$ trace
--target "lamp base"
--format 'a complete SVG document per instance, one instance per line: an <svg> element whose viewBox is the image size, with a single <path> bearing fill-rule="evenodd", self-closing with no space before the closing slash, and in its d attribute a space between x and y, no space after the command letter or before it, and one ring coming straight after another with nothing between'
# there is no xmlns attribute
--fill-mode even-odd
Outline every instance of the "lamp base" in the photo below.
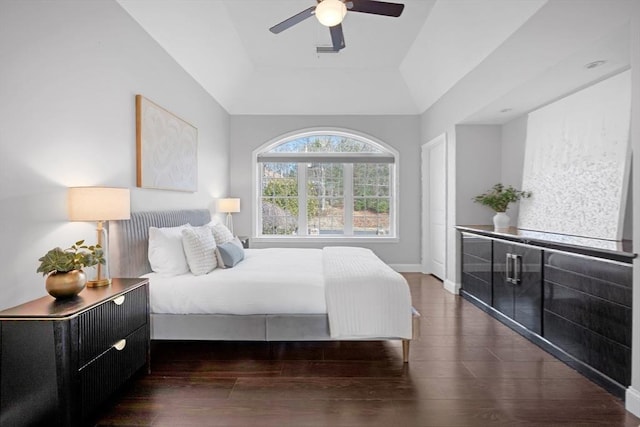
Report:
<svg viewBox="0 0 640 427"><path fill-rule="evenodd" d="M99 280L95 280L87 281L86 286L89 287L96 287L109 286L111 283L110 279L101 279Z"/></svg>
<svg viewBox="0 0 640 427"><path fill-rule="evenodd" d="M226 222L226 227L230 230L232 234L234 234L233 225L233 221L231 213L227 213Z"/></svg>

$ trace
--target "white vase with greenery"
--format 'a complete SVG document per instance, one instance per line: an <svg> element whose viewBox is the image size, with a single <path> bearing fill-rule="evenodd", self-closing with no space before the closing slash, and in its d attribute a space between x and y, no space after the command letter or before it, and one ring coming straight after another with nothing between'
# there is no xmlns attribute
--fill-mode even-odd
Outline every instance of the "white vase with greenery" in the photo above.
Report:
<svg viewBox="0 0 640 427"><path fill-rule="evenodd" d="M510 219L506 212L510 204L518 201L523 198L529 198L533 194L530 192L518 190L511 186L505 187L503 184L499 183L494 185L491 189L484 193L473 198L476 203L479 203L492 209L496 212L493 219L495 229L500 230L508 229L509 227Z"/></svg>
<svg viewBox="0 0 640 427"><path fill-rule="evenodd" d="M504 212L496 212L496 213L493 217L494 228L498 230L508 229L509 227L510 221L510 217Z"/></svg>

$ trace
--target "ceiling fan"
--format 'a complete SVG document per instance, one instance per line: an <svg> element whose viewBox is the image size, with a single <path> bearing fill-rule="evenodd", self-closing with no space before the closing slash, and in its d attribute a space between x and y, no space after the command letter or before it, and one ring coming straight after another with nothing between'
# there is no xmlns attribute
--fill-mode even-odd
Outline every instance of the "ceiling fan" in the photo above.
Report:
<svg viewBox="0 0 640 427"><path fill-rule="evenodd" d="M346 15L347 11L374 14L395 17L399 17L404 9L404 4L394 3L372 0L317 0L317 5L308 8L270 28L271 33L277 34L293 26L314 15L322 25L329 27L333 47L332 51L337 52L345 47L345 41L341 23Z"/></svg>

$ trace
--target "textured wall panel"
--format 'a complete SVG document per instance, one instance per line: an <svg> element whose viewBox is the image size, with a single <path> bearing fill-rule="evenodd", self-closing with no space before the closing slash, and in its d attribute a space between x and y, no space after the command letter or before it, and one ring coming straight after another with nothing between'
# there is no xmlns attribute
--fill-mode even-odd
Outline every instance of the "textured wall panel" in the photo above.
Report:
<svg viewBox="0 0 640 427"><path fill-rule="evenodd" d="M533 192L533 197L520 202L518 228L614 240L621 238L630 159L629 148L630 104L630 72L626 71L529 114L522 189Z"/></svg>

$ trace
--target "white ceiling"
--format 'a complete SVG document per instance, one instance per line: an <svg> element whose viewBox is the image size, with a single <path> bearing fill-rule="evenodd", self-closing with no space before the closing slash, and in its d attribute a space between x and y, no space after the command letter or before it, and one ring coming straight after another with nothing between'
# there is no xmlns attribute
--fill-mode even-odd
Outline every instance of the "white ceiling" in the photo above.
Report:
<svg viewBox="0 0 640 427"><path fill-rule="evenodd" d="M346 48L338 53L316 54L316 46L330 46L330 32L312 17L277 35L267 31L270 27L314 4L314 0L117 0L128 13L189 73L231 114L421 114L475 69L548 4L557 0L394 0L406 4L402 17L393 18L361 13L348 12L343 24ZM622 57L615 64L620 69L629 53L624 48L625 32L604 39L547 69L525 84L519 84L503 97L470 117L469 122L504 122L508 115L495 114L507 104L516 111L541 105L553 96L585 83L579 82L568 68L599 55L599 51L617 50ZM545 22L540 18L540 32L545 30ZM613 71L611 67L600 74ZM586 79L595 79L593 73Z"/></svg>

